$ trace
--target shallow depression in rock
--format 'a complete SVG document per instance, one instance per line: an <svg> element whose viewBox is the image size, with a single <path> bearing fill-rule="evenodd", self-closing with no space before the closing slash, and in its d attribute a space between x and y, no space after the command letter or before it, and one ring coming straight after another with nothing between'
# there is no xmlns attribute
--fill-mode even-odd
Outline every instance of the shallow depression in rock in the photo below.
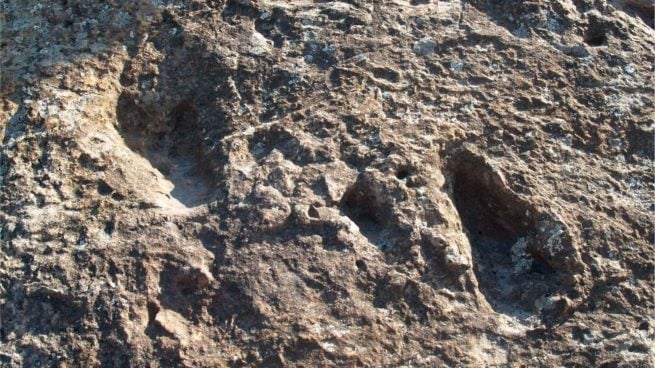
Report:
<svg viewBox="0 0 655 368"><path fill-rule="evenodd" d="M202 146L202 138L198 124L196 108L189 101L183 101L176 106L162 119L154 118L134 104L129 98L122 96L117 107L117 114L120 126L120 131L126 143L131 150L147 159L162 175L174 185L169 195L187 207L192 207L204 204L211 200L214 183L211 172L211 168L204 154Z"/></svg>

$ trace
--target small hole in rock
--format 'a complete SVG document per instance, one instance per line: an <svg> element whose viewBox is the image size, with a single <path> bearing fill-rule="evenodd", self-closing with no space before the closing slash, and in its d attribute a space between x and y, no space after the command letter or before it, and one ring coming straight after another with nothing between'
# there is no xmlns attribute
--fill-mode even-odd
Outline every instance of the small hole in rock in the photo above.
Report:
<svg viewBox="0 0 655 368"><path fill-rule="evenodd" d="M113 192L113 188L112 188L104 181L100 180L97 185L97 190L100 195L105 195L105 196L110 194Z"/></svg>
<svg viewBox="0 0 655 368"><path fill-rule="evenodd" d="M367 266L365 262L366 261L359 259L361 260L356 260L355 265L356 263L356 267L360 270L364 270L363 271L367 270Z"/></svg>
<svg viewBox="0 0 655 368"><path fill-rule="evenodd" d="M148 314L150 323L152 323L155 319L157 314L159 313L160 309L159 305L153 302L148 302L147 305Z"/></svg>
<svg viewBox="0 0 655 368"><path fill-rule="evenodd" d="M108 221L105 224L104 231L107 235L111 236L113 233L115 229L115 222L113 219Z"/></svg>
<svg viewBox="0 0 655 368"><path fill-rule="evenodd" d="M607 37L604 31L598 30L590 30L587 34L584 39L584 42L590 46L595 47L601 46L606 44L607 40Z"/></svg>
<svg viewBox="0 0 655 368"><path fill-rule="evenodd" d="M405 168L401 168L403 169L399 169L396 173L396 177L400 180L404 180L408 178L411 174L409 170Z"/></svg>
<svg viewBox="0 0 655 368"><path fill-rule="evenodd" d="M313 206L310 206L308 213L309 217L314 218L319 218L319 213L317 209Z"/></svg>

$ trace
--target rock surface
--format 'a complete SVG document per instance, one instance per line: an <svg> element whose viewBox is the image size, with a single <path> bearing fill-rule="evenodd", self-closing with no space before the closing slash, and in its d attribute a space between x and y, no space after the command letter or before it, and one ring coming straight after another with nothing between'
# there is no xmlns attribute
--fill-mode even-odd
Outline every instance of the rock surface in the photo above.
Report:
<svg viewBox="0 0 655 368"><path fill-rule="evenodd" d="M581 367L652 367L654 318L653 185L653 2L648 0L461 1L157 0L142 1L24 0L2 2L0 159L0 365L10 367L470 366Z"/></svg>

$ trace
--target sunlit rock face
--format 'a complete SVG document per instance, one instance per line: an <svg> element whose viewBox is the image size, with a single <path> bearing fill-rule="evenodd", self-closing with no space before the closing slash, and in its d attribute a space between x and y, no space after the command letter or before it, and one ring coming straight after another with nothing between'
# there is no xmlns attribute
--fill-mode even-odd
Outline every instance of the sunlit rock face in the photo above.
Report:
<svg viewBox="0 0 655 368"><path fill-rule="evenodd" d="M653 249L653 47L653 1L432 1L276 1L272 0L24 1L2 3L0 116L0 367L205 367L295 366L648 367L652 365L655 253Z"/></svg>

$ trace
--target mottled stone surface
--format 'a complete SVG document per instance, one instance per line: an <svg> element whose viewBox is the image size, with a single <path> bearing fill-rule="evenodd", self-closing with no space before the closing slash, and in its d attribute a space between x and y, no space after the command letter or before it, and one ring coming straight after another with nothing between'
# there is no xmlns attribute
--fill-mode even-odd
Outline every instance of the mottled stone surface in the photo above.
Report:
<svg viewBox="0 0 655 368"><path fill-rule="evenodd" d="M400 366L653 367L654 292L653 211L653 2L632 0L470 1L151 0L147 1L20 0L1 3L0 166L0 365L10 367L95 367Z"/></svg>

